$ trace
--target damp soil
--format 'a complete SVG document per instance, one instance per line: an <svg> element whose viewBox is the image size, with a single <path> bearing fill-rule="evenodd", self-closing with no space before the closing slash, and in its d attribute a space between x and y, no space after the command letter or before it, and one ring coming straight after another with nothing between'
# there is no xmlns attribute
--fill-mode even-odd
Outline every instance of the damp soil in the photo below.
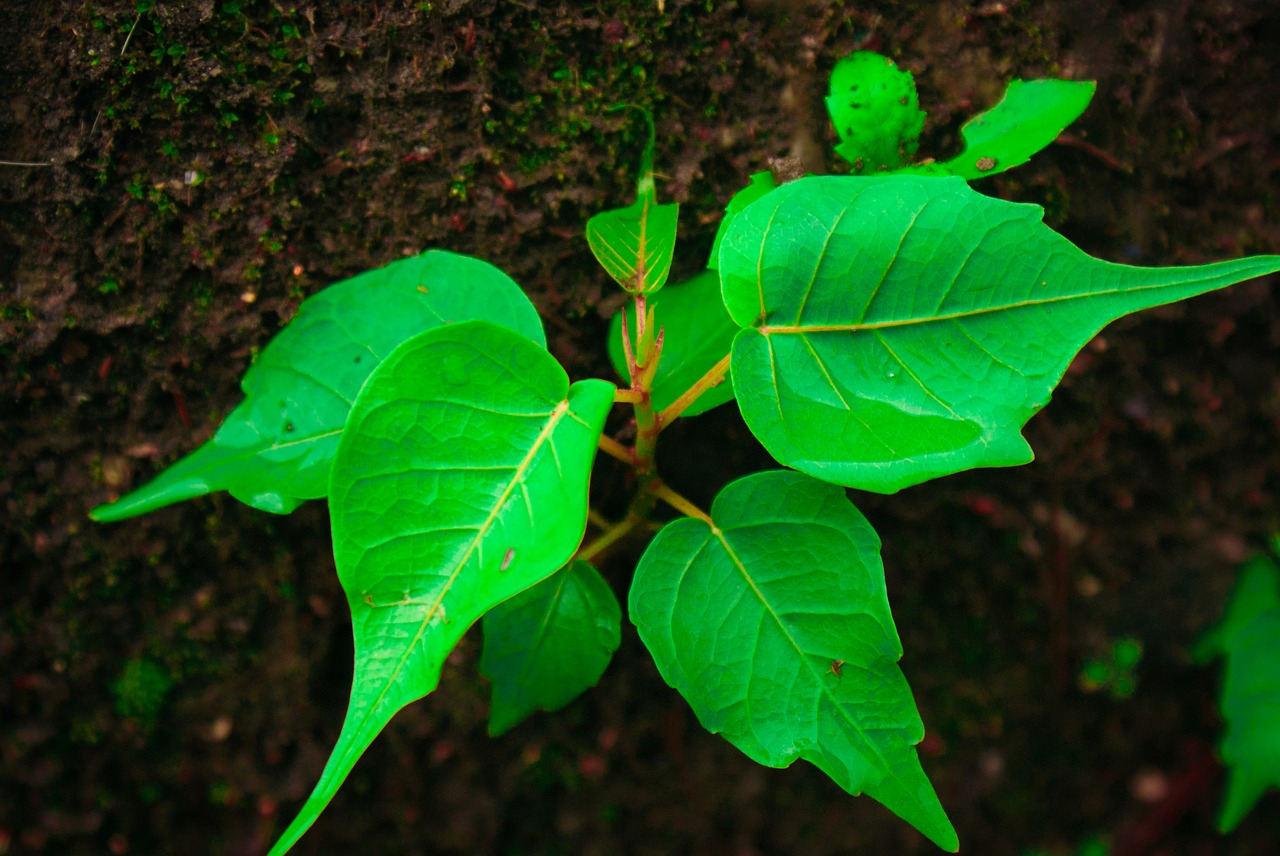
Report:
<svg viewBox="0 0 1280 856"><path fill-rule="evenodd" d="M602 343L614 292L582 240L585 219L628 198L642 133L614 103L643 104L656 115L661 192L682 204L678 274L699 267L726 199L774 157L797 156L811 171L835 171L820 97L831 64L852 48L881 50L915 73L929 118L921 153L950 154L965 116L992 103L1011 77L1096 79L1099 93L1083 118L1029 165L979 185L985 193L1044 205L1048 222L1095 256L1161 266L1280 250L1280 8L1265 0L1000 3L607 2L93 2L37 4L0 0L0 159L37 165L0 166L0 854L262 854L308 793L336 737L350 684L350 621L334 572L322 503L276 518L215 495L112 526L90 524L86 510L140 483L208 437L239 398L239 375L306 296L343 277L434 246L477 255L510 271L542 312L551 349L575 378L611 375ZM1280 526L1280 295L1265 280L1116 322L1082 352L1047 409L1026 428L1038 459L1026 467L959 474L891 496L853 495L880 533L906 671L928 730L922 759L970 854L1070 854L1095 837L1119 855L1280 853L1280 798L1273 794L1227 839L1212 830L1223 777L1215 758L1217 671L1190 660L1195 637L1218 616L1236 566ZM451 656L439 691L396 717L295 852L393 854L925 854L935 849L876 803L847 796L810 765L765 770L701 728L626 626L621 650L598 687L557 715L539 714L498 740L486 737L487 686L476 675L475 633ZM769 465L731 404L672 429L660 462L676 487L705 507L724 480ZM1131 638L1143 647L1129 681L1086 681L1086 666ZM603 570L621 594L636 550L618 552ZM603 464L595 484L600 502L616 501L613 470Z"/></svg>

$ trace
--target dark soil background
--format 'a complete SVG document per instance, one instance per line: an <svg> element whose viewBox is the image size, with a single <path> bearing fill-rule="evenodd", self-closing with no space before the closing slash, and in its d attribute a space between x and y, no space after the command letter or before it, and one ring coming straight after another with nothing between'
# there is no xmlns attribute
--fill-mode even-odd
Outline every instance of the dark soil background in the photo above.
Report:
<svg viewBox="0 0 1280 856"><path fill-rule="evenodd" d="M339 279L432 246L475 254L512 272L544 314L552 349L575 377L612 376L602 347L613 290L588 253L582 226L590 214L629 199L640 128L609 104L641 103L657 116L660 191L682 203L681 273L700 267L725 200L772 157L795 153L814 171L835 171L821 100L829 67L854 47L888 52L915 73L929 118L921 154L949 155L964 117L992 103L1010 77L1097 79L1098 97L1070 134L1027 166L978 186L987 193L1046 205L1048 221L1095 256L1161 266L1280 250L1280 6L1268 0L964 3L636 2L105 2L0 3L0 159L49 164L0 168L0 854L262 854L311 789L339 729L350 683L350 624L333 570L324 504L273 518L218 494L114 526L90 524L86 510L140 483L208 437L237 400L239 375L306 296ZM1086 349L1028 435L1039 459L1025 468L956 475L891 497L853 496L879 530L908 674L928 730L923 761L971 854L1069 853L1095 835L1119 855L1280 853L1280 797L1269 795L1232 837L1215 834L1218 670L1191 664L1188 647L1219 614L1236 565L1280 526L1280 294L1265 280L1119 321ZM847 796L811 766L764 770L700 727L628 629L602 685L559 714L537 716L497 741L485 737L487 689L475 673L478 637L464 639L437 693L399 714L295 852L385 854L893 854L938 852L876 803ZM705 506L723 480L768 465L731 405L676 427L661 460L674 485ZM1081 681L1083 667L1130 637L1144 646L1133 695ZM632 557L619 553L605 571L623 593ZM602 464L596 486L607 502L615 471Z"/></svg>

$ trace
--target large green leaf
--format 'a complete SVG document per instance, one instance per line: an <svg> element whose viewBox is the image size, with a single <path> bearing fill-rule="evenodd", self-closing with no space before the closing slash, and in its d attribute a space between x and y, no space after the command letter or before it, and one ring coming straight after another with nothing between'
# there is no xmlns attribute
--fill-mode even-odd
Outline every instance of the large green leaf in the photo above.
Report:
<svg viewBox="0 0 1280 856"><path fill-rule="evenodd" d="M726 311L721 296L719 278L715 271L704 271L691 279L668 287L649 299L657 325L665 328L663 350L652 383L652 404L660 410L670 404L697 381L728 353L738 328ZM630 330L637 330L634 304L625 307L616 314L611 325L608 342L609 355L620 376L626 378L628 373L622 339L622 312L626 311ZM726 378L725 382L704 392L682 415L694 416L733 399L732 383Z"/></svg>
<svg viewBox="0 0 1280 856"><path fill-rule="evenodd" d="M1053 142L1087 107L1096 89L1095 82L1051 79L1026 81L1015 80L1010 83L1002 100L990 109L970 119L960 130L965 146L960 155L945 162L905 166L895 172L937 175L956 175L969 180L995 174L1027 162L1030 157Z"/></svg>
<svg viewBox="0 0 1280 856"><path fill-rule="evenodd" d="M441 251L430 251L335 284L303 302L297 315L263 350L241 381L246 399L232 411L212 438L195 452L174 464L148 485L90 513L96 521L116 521L214 491L224 490L254 508L286 514L307 499L325 497L333 455L354 398L371 372L392 349L416 333L447 323L481 318L508 327L542 345L546 341L538 313L517 285L503 272L481 260Z"/></svg>
<svg viewBox="0 0 1280 856"><path fill-rule="evenodd" d="M1201 644L1227 659L1220 707L1227 726L1220 748L1222 758L1229 768L1227 791L1217 822L1224 833L1235 828L1270 787L1280 787L1280 569L1270 559L1258 558L1243 567L1222 623L1208 634Z"/></svg>
<svg viewBox="0 0 1280 856"><path fill-rule="evenodd" d="M725 306L742 329L734 340L731 369L739 406L750 429L780 462L836 483L885 493L971 467L1021 465L1034 457L1019 429L1046 403L1075 353L1109 321L1131 312L1189 297L1280 269L1280 256L1263 256L1194 267L1148 269L1116 265L1091 258L1041 223L1041 208L986 198L955 177L888 176L884 177L809 177L783 186L750 206L736 218L722 244L720 272Z"/></svg>
<svg viewBox="0 0 1280 856"><path fill-rule="evenodd" d="M629 612L665 680L687 698L705 729L725 737L758 763L783 768L798 757L814 763L849 793L865 792L914 825L945 850L957 850L957 837L921 767L914 747L925 733L910 691L897 664L903 651L888 606L877 535L839 488L790 471L771 471L747 476L727 486L714 501L711 524L686 517L668 524L649 545L637 569L629 599Z"/></svg>
<svg viewBox="0 0 1280 856"><path fill-rule="evenodd" d="M596 569L585 561L574 561L547 579L490 610L483 618L484 643L479 669L493 684L489 731L496 736L508 730L537 709L556 710L567 705L588 688L596 684L620 644L621 609L612 590Z"/></svg>
<svg viewBox="0 0 1280 856"><path fill-rule="evenodd" d="M585 533L589 476L603 422L612 405L614 386L598 379L570 384L563 370L545 350L521 335L484 321L447 325L418 335L395 350L367 381L354 405L334 461L329 499L337 570L352 612L355 646L355 667L350 704L337 744L311 797L271 852L284 854L319 815L359 757L398 709L435 689L445 657L474 621L494 606L546 578L568 561Z"/></svg>
<svg viewBox="0 0 1280 856"><path fill-rule="evenodd" d="M752 174L748 185L736 193L728 203L714 238L707 267L711 270L718 269L720 244L734 218L751 203L762 197L777 187L771 172L763 171Z"/></svg>

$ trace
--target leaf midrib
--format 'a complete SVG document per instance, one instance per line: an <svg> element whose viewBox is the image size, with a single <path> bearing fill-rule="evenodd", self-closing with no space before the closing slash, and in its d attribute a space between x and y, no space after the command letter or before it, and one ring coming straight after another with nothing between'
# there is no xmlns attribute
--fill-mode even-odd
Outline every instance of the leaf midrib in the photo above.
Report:
<svg viewBox="0 0 1280 856"><path fill-rule="evenodd" d="M1192 283L1178 282L1120 288L1076 294L1055 296L939 315L865 323L822 325L760 325L757 329L766 336L774 334L784 335L829 332L856 332L926 324L1058 303L1173 288Z"/></svg>
<svg viewBox="0 0 1280 856"><path fill-rule="evenodd" d="M853 728L863 744L871 749L886 774L896 780L906 793L912 793L911 787L897 775L895 767L889 763L876 743L867 739L865 733L869 730L892 730L887 728L865 729L849 717L842 704L829 689L821 674L810 664L808 656L797 642L747 570L744 564L730 545L721 529L713 524L708 527L712 534L720 543L754 594L796 652L800 661L808 670L813 677L821 693Z"/></svg>
<svg viewBox="0 0 1280 856"><path fill-rule="evenodd" d="M439 589L434 601L429 603L426 613L413 637L405 647L403 655L398 659L378 695L366 709L357 728L357 732L361 731L372 714L378 709L405 666L442 603L478 546L489 531L502 508L531 465L538 452L547 441L555 427L569 410L569 400L562 400L550 414L549 418L523 460L519 464L502 493L492 507L486 520L481 524L463 556L457 561L451 574Z"/></svg>

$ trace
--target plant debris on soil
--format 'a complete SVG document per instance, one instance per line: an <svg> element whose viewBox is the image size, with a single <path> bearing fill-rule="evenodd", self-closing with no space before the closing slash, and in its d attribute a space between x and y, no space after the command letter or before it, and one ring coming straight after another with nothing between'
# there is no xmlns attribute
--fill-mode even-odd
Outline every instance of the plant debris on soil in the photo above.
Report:
<svg viewBox="0 0 1280 856"><path fill-rule="evenodd" d="M657 118L659 193L683 205L676 277L700 269L725 201L772 158L795 157L811 171L838 171L820 102L831 65L854 48L881 51L915 73L928 117L921 153L954 152L962 119L992 103L1009 79L1054 76L1098 81L1095 103L1061 140L1026 166L976 185L985 193L1044 205L1048 222L1097 257L1160 266L1280 251L1280 8L1267 0L862 4L781 0L549 3L454 0L365 3L140 0L38 4L0 0L0 568L0 854L263 854L314 784L343 719L351 672L350 617L334 574L323 502L274 518L215 495L113 526L90 524L86 510L140 484L207 438L239 399L238 377L306 296L337 280L432 246L476 255L509 271L543 312L552 351L575 377L612 377L603 343L615 291L582 238L588 216L626 201L645 130L612 104L640 104ZM1280 797L1270 794L1229 838L1212 827L1223 781L1216 759L1218 671L1191 663L1190 646L1219 616L1236 567L1280 528L1280 295L1273 277L1116 322L1081 353L1050 405L1026 430L1038 460L1025 468L966 472L889 497L854 495L879 532L907 672L928 731L921 755L969 854L1071 854L1096 839L1114 855L1280 853ZM766 770L704 731L625 627L622 648L599 686L560 714L539 714L496 741L485 737L487 698L473 633L452 656L439 691L399 714L295 853L923 854L937 851L875 802L849 797L811 766ZM768 464L731 404L674 428L659 461L674 487L704 505L723 481ZM1136 641L1142 655L1126 676L1088 668ZM619 553L603 571L623 593L634 557ZM613 470L602 462L596 488L607 504Z"/></svg>

